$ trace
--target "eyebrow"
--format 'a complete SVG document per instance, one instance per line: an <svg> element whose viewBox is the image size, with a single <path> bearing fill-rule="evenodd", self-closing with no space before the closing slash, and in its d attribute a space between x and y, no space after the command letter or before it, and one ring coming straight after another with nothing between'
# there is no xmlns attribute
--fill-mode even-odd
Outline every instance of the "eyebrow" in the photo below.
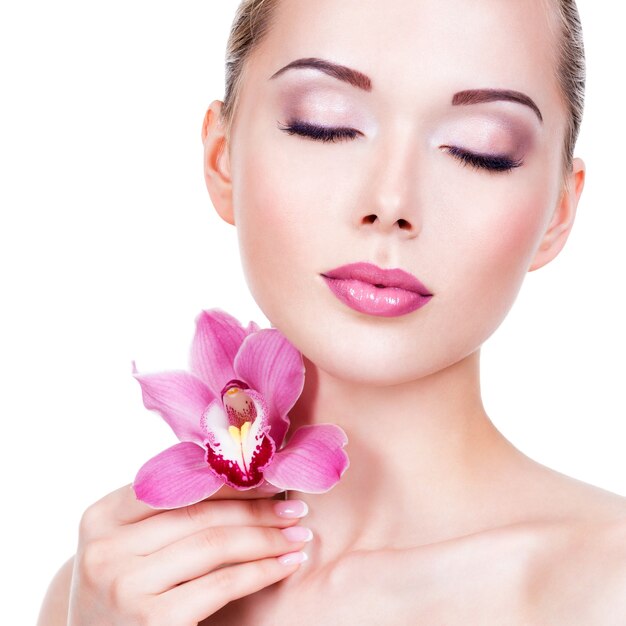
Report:
<svg viewBox="0 0 626 626"><path fill-rule="evenodd" d="M315 69L358 88L368 92L372 90L372 81L368 76L354 69L322 59L313 57L307 57L294 60L275 72L269 79L274 79L290 69L307 68ZM513 101L528 106L534 111L541 122L543 122L543 117L539 108L531 98L522 92L506 89L474 89L457 92L452 96L452 106L475 104L496 101Z"/></svg>
<svg viewBox="0 0 626 626"><path fill-rule="evenodd" d="M467 105L500 100L517 102L531 108L536 114L542 123L543 119L541 112L538 107L532 99L522 92L511 90L489 89L474 89L457 92L453 97L451 105Z"/></svg>
<svg viewBox="0 0 626 626"><path fill-rule="evenodd" d="M371 91L372 87L370 78L366 75L358 71L351 68L318 58L301 58L291 62L273 74L270 78L270 80L275 78L290 69L301 68L311 68L319 70L333 77L366 91Z"/></svg>

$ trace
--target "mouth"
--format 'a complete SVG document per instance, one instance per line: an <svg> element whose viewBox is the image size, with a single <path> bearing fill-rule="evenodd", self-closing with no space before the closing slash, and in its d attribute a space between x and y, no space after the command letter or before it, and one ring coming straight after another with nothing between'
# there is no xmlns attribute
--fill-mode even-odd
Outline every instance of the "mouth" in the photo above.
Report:
<svg viewBox="0 0 626 626"><path fill-rule="evenodd" d="M433 294L413 275L399 268L389 269L384 269L370 263L351 263L353 264L344 265L323 273L322 276L333 279L355 280L370 284L377 288L398 288L417 293L423 296L432 296Z"/></svg>
<svg viewBox="0 0 626 626"><path fill-rule="evenodd" d="M321 274L333 294L341 301L353 309L366 314L387 317L403 315L419 308L427 303L434 296L427 287L411 274L398 268L384 269L370 263L354 263L335 268Z"/></svg>

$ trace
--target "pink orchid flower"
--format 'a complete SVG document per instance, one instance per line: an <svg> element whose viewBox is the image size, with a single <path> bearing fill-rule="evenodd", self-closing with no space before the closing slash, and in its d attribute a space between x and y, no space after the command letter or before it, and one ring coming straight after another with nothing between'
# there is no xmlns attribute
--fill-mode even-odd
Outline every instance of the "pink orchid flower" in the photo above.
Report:
<svg viewBox="0 0 626 626"><path fill-rule="evenodd" d="M201 312L196 319L196 330L191 349L190 372L178 371L139 375L133 361L133 376L140 382L145 408L158 411L181 441L155 456L141 467L133 484L137 498L154 508L176 508L193 504L210 496L225 484L239 490L264 487L278 491L287 490L320 493L327 491L337 483L350 463L343 447L348 441L344 431L334 424L307 425L295 430L287 445L281 448L289 426L288 412L301 394L304 383L304 367L301 354L277 329L261 329L253 321L245 328L234 318L219 308Z"/></svg>

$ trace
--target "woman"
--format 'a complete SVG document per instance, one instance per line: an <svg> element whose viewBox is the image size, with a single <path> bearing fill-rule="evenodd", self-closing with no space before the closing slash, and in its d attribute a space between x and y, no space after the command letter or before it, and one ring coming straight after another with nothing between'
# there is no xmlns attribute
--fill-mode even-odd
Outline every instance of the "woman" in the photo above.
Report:
<svg viewBox="0 0 626 626"><path fill-rule="evenodd" d="M218 214L237 228L243 265L251 292L268 319L305 355L306 389L290 414L294 426L319 422L338 423L348 434L351 467L334 490L320 496L289 492L287 502L224 490L189 509L157 513L137 501L128 485L98 501L83 516L77 558L58 573L44 602L40 624L285 624L295 620L303 624L618 624L626 621L626 500L558 473L521 454L493 425L480 401L479 348L505 318L527 274L555 259L570 233L584 182L585 165L572 155L581 118L584 67L575 6L568 0L497 1L331 0L287 2L254 0L242 3L231 36L225 103L212 102L202 129L207 187Z"/></svg>

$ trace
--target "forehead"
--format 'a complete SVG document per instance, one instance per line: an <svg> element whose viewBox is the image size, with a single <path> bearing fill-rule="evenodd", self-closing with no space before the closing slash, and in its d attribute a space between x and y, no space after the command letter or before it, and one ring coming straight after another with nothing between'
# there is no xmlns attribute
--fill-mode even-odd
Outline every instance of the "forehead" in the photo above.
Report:
<svg viewBox="0 0 626 626"><path fill-rule="evenodd" d="M426 94L450 94L452 90L485 87L512 89L528 93L544 112L559 108L560 98L555 72L553 16L548 8L550 0L314 0L282 0L278 5L270 31L250 60L265 78L294 59L306 57L321 57L359 70L371 77L373 92L393 92L396 102L414 103Z"/></svg>

